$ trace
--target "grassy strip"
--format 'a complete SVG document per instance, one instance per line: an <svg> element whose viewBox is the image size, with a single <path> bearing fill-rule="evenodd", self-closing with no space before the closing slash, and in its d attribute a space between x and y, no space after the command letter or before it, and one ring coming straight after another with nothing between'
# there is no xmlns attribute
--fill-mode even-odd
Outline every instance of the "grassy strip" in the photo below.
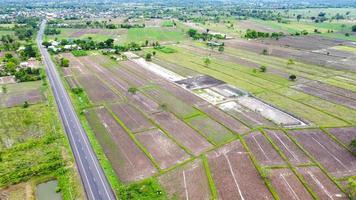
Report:
<svg viewBox="0 0 356 200"><path fill-rule="evenodd" d="M240 139L241 143L247 151L249 154L251 160L254 166L259 173L264 182L268 189L271 193L275 200L280 200L280 198L278 194L272 185L270 181L267 177L263 176L264 173L263 172L262 168L259 166L257 161L252 154L249 148L244 140L242 136L240 136Z"/></svg>
<svg viewBox="0 0 356 200"><path fill-rule="evenodd" d="M212 195L211 199L216 200L214 199L218 199L218 196L216 187L212 176L210 167L208 163L208 161L205 155L202 155L201 157L206 174L210 188L211 194Z"/></svg>
<svg viewBox="0 0 356 200"><path fill-rule="evenodd" d="M314 199L318 199L317 195L310 187L307 183L302 175L300 174L299 173L296 168L292 165L287 157L278 146L274 142L268 135L265 131L261 129L260 132L264 135L267 140L273 147L282 158L287 164L288 168L292 171L303 185L311 195L313 198Z"/></svg>

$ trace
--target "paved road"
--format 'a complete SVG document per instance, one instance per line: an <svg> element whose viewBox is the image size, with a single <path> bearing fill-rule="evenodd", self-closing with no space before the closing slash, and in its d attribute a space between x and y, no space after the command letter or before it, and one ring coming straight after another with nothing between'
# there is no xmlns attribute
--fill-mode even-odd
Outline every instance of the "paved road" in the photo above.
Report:
<svg viewBox="0 0 356 200"><path fill-rule="evenodd" d="M86 195L89 200L112 200L116 199L112 190L91 146L86 134L75 112L68 95L64 87L47 50L42 45L42 38L46 21L43 21L40 28L37 38L37 44L43 57L44 62L46 66L46 72L52 88L57 105L59 110L63 125L67 134L76 162L85 191Z"/></svg>

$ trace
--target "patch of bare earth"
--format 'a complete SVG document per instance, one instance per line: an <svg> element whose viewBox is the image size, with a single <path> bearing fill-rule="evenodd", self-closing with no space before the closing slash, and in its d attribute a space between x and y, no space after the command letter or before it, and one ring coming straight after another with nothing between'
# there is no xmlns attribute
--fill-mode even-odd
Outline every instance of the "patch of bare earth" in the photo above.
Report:
<svg viewBox="0 0 356 200"><path fill-rule="evenodd" d="M207 154L208 161L211 169L212 176L214 180L217 190L219 199L227 199L252 200L261 199L259 200L268 199L273 199L271 194L265 185L261 177L255 168L250 159L248 152L243 148L242 144L238 140L233 142Z"/></svg>

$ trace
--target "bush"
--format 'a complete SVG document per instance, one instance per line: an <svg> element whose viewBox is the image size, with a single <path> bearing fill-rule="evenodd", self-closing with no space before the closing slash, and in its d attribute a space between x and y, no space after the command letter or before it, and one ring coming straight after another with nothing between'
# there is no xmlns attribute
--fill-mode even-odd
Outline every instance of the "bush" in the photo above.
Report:
<svg viewBox="0 0 356 200"><path fill-rule="evenodd" d="M289 76L289 80L294 81L295 81L297 77L295 76L297 75L293 75L293 74Z"/></svg>
<svg viewBox="0 0 356 200"><path fill-rule="evenodd" d="M152 54L151 53L147 53L145 56L145 60L147 61L151 61L152 59Z"/></svg>
<svg viewBox="0 0 356 200"><path fill-rule="evenodd" d="M266 72L267 71L267 67L263 65L262 66L261 65L259 69L260 71L261 72Z"/></svg>
<svg viewBox="0 0 356 200"><path fill-rule="evenodd" d="M29 106L29 104L26 100L23 105L23 108L28 108Z"/></svg>
<svg viewBox="0 0 356 200"><path fill-rule="evenodd" d="M128 92L132 94L136 94L138 90L138 89L134 87L130 87L128 90Z"/></svg>

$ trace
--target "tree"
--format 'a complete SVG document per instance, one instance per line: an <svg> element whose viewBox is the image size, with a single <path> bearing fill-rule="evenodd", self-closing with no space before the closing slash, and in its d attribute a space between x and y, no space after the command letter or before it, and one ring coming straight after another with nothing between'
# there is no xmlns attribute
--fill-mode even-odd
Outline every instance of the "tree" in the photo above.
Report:
<svg viewBox="0 0 356 200"><path fill-rule="evenodd" d="M289 76L289 80L294 81L295 81L297 77L295 77L297 76L293 74Z"/></svg>
<svg viewBox="0 0 356 200"><path fill-rule="evenodd" d="M207 66L208 67L211 63L211 59L207 57L203 59L205 60L203 61L206 67Z"/></svg>
<svg viewBox="0 0 356 200"><path fill-rule="evenodd" d="M128 87L128 92L131 94L136 94L138 90L138 89L134 87L130 87L129 89Z"/></svg>
<svg viewBox="0 0 356 200"><path fill-rule="evenodd" d="M65 58L61 58L60 61L60 66L63 67L69 67L69 60Z"/></svg>
<svg viewBox="0 0 356 200"><path fill-rule="evenodd" d="M23 108L25 108L29 107L29 104L26 100L23 105Z"/></svg>
<svg viewBox="0 0 356 200"><path fill-rule="evenodd" d="M189 29L188 32L188 34L189 36L195 38L193 37L197 34L197 30L193 29Z"/></svg>
<svg viewBox="0 0 356 200"><path fill-rule="evenodd" d="M355 32L356 32L356 25L353 25L352 27L352 31Z"/></svg>
<svg viewBox="0 0 356 200"><path fill-rule="evenodd" d="M12 73L12 74L16 72L16 64L15 63L10 61L10 62L7 63L5 67L5 70L8 72Z"/></svg>
<svg viewBox="0 0 356 200"><path fill-rule="evenodd" d="M14 57L13 56L11 53L5 53L5 57L6 59L10 59Z"/></svg>
<svg viewBox="0 0 356 200"><path fill-rule="evenodd" d="M224 50L224 47L223 46L219 46L218 50L221 54Z"/></svg>
<svg viewBox="0 0 356 200"><path fill-rule="evenodd" d="M350 144L349 146L352 148L356 148L356 139L353 139Z"/></svg>
<svg viewBox="0 0 356 200"><path fill-rule="evenodd" d="M147 53L145 56L145 60L147 61L151 61L152 59L152 54L151 53Z"/></svg>
<svg viewBox="0 0 356 200"><path fill-rule="evenodd" d="M111 39L107 39L104 43L105 43L107 47L112 48L113 46L114 40L110 38Z"/></svg>
<svg viewBox="0 0 356 200"><path fill-rule="evenodd" d="M300 15L299 13L297 16L297 21L299 22L302 17L301 13Z"/></svg>
<svg viewBox="0 0 356 200"><path fill-rule="evenodd" d="M156 55L156 51L153 51L152 54L154 57Z"/></svg>
<svg viewBox="0 0 356 200"><path fill-rule="evenodd" d="M51 44L51 43L47 41L45 41L41 44L47 48L52 45Z"/></svg>
<svg viewBox="0 0 356 200"><path fill-rule="evenodd" d="M268 55L268 50L267 49L263 49L262 52L263 55Z"/></svg>
<svg viewBox="0 0 356 200"><path fill-rule="evenodd" d="M287 65L291 65L295 63L294 62L292 59L290 59L287 61Z"/></svg>
<svg viewBox="0 0 356 200"><path fill-rule="evenodd" d="M3 85L2 87L2 91L5 95L7 92L7 85Z"/></svg>
<svg viewBox="0 0 356 200"><path fill-rule="evenodd" d="M261 67L260 65L259 71L262 72L266 72L267 71L267 67L263 65Z"/></svg>

